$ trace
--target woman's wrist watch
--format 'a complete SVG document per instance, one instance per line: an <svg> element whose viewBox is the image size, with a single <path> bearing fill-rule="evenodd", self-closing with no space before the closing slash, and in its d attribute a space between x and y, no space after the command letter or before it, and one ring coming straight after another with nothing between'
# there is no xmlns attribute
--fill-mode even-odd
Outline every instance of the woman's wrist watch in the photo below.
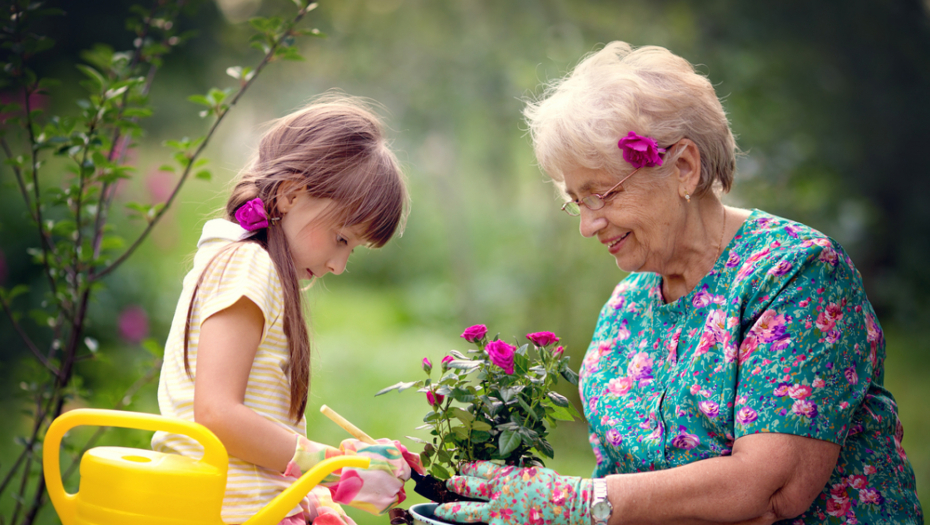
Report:
<svg viewBox="0 0 930 525"><path fill-rule="evenodd" d="M606 525L613 511L612 506L608 498L607 487L607 483L605 478L597 478L592 480L593 484L593 493L590 510L593 525Z"/></svg>

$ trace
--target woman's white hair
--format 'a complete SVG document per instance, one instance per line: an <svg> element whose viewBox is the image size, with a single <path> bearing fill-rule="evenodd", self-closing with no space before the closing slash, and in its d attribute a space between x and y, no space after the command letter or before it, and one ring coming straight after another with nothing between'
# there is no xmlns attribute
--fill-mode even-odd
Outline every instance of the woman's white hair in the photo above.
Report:
<svg viewBox="0 0 930 525"><path fill-rule="evenodd" d="M564 171L574 168L604 169L622 176L633 169L623 158L617 142L630 131L655 139L662 148L685 138L692 140L699 148L701 159L701 179L693 194L699 196L717 186L725 192L730 190L735 169L736 145L724 110L709 80L695 71L688 61L659 46L648 46L635 49L625 42L616 41L587 56L566 77L550 82L540 98L528 101L524 113L533 142L537 162L556 183L564 182ZM675 160L674 152L668 152L663 166Z"/></svg>

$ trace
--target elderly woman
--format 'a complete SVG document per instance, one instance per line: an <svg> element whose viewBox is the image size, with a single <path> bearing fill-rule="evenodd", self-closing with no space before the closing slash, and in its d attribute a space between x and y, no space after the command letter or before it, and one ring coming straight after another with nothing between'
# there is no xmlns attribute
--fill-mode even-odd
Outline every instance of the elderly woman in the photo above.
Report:
<svg viewBox="0 0 930 525"><path fill-rule="evenodd" d="M592 480L559 475L546 468L504 468L488 463L472 464L448 483L451 489L489 502L446 504L436 514L447 519L495 523L585 524L746 522L753 523L923 523L914 475L901 444L903 431L892 395L883 387L884 337L853 262L835 241L804 225L759 211L723 206L717 193L730 190L735 168L735 144L727 118L710 82L685 60L660 47L633 48L616 41L586 59L525 110L538 160L568 199L562 210L580 218L581 235L596 238L629 276L618 285L603 309L581 369L580 390L597 464Z"/></svg>

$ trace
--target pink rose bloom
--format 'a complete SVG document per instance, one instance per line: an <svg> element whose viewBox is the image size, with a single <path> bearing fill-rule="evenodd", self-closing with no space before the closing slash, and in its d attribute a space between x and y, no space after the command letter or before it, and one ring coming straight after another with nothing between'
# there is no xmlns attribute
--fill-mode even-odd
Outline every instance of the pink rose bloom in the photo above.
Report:
<svg viewBox="0 0 930 525"><path fill-rule="evenodd" d="M635 168L661 166L663 161L659 153L663 153L667 150L658 147L657 141L653 138L639 135L631 130L627 135L618 141L618 146L622 151L623 158Z"/></svg>
<svg viewBox="0 0 930 525"><path fill-rule="evenodd" d="M431 406L436 406L440 404L444 401L444 396L439 394L434 394L431 390L426 393L427 400Z"/></svg>
<svg viewBox="0 0 930 525"><path fill-rule="evenodd" d="M787 393L789 397L796 400L808 398L811 394L812 390L810 386L796 384L789 387Z"/></svg>
<svg viewBox="0 0 930 525"><path fill-rule="evenodd" d="M465 338L467 342L475 343L484 337L487 333L487 326L483 325L474 325L468 328L462 333L460 337Z"/></svg>
<svg viewBox="0 0 930 525"><path fill-rule="evenodd" d="M262 200L259 197L246 202L237 209L234 214L237 221L243 228L249 231L253 231L263 228L267 228L269 224Z"/></svg>
<svg viewBox="0 0 930 525"><path fill-rule="evenodd" d="M737 412L736 418L737 422L743 425L746 425L753 422L757 420L758 416L757 412L751 407L745 406Z"/></svg>
<svg viewBox="0 0 930 525"><path fill-rule="evenodd" d="M530 333L525 336L532 341L537 347L544 347L559 341L559 339L553 332L543 331L545 332Z"/></svg>
<svg viewBox="0 0 930 525"><path fill-rule="evenodd" d="M817 406L814 402L804 399L800 399L795 401L792 407L792 412L797 415L810 418L815 418L818 414L818 410Z"/></svg>
<svg viewBox="0 0 930 525"><path fill-rule="evenodd" d="M617 396L621 396L629 392L633 384L633 379L629 377L613 378L608 382L608 386L607 388L610 393Z"/></svg>
<svg viewBox="0 0 930 525"><path fill-rule="evenodd" d="M486 349L492 363L504 370L506 374L511 375L514 373L514 356L516 347L500 340L496 340L487 344Z"/></svg>
<svg viewBox="0 0 930 525"><path fill-rule="evenodd" d="M710 401L703 401L699 403L699 409L707 416L712 419L716 418L719 414L719 406L716 402Z"/></svg>

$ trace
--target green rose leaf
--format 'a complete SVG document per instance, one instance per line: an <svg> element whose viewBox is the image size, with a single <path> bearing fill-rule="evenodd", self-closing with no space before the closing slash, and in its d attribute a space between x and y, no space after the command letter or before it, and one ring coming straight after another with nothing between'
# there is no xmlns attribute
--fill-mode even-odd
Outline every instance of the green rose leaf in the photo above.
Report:
<svg viewBox="0 0 930 525"><path fill-rule="evenodd" d="M508 429L502 432L499 438L499 451L501 456L506 456L515 450L521 444L522 440L520 434L513 430Z"/></svg>
<svg viewBox="0 0 930 525"><path fill-rule="evenodd" d="M556 405L560 407L568 407L570 404L569 400L565 397L555 392L548 392L547 397Z"/></svg>

